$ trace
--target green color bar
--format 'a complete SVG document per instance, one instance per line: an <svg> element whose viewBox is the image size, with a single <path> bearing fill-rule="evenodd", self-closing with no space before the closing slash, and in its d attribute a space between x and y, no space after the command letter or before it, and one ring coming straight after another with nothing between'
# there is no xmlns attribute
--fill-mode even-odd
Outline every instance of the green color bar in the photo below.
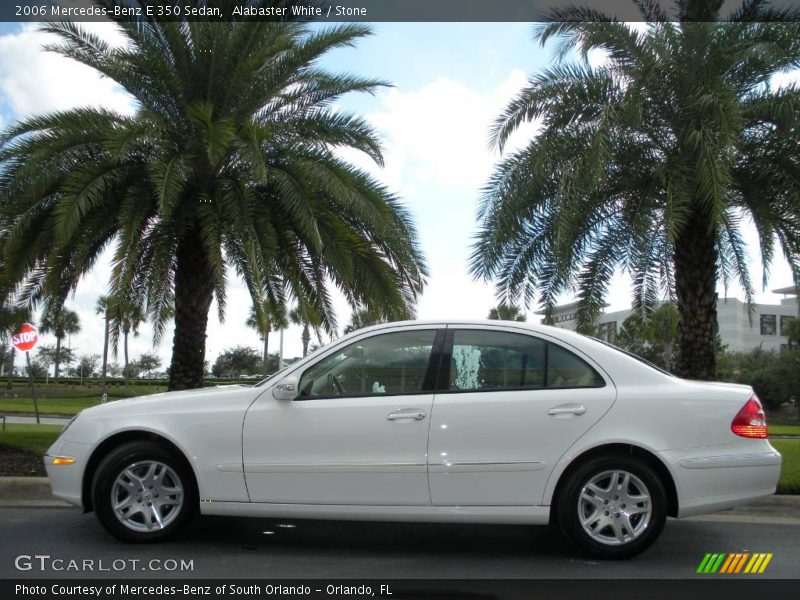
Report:
<svg viewBox="0 0 800 600"><path fill-rule="evenodd" d="M718 558L709 571L712 574L717 572L723 561L726 556L726 553L720 553Z"/></svg>
<svg viewBox="0 0 800 600"><path fill-rule="evenodd" d="M700 564L696 572L697 573L703 573L705 572L705 568L710 559L712 555L710 553L706 553L704 558Z"/></svg>

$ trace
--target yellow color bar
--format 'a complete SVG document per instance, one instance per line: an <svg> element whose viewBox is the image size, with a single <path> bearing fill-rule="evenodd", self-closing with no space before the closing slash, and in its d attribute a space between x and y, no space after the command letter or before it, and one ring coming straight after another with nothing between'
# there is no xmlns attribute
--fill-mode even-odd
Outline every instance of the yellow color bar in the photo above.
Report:
<svg viewBox="0 0 800 600"><path fill-rule="evenodd" d="M752 557L744 571L744 573L750 573L755 571L763 558L764 554L756 553Z"/></svg>
<svg viewBox="0 0 800 600"><path fill-rule="evenodd" d="M758 573L763 573L771 560L773 556L773 553L767 553L764 560L761 564Z"/></svg>
<svg viewBox="0 0 800 600"><path fill-rule="evenodd" d="M73 464L77 460L72 457L66 457L58 456L51 459L51 464L56 465L66 465Z"/></svg>

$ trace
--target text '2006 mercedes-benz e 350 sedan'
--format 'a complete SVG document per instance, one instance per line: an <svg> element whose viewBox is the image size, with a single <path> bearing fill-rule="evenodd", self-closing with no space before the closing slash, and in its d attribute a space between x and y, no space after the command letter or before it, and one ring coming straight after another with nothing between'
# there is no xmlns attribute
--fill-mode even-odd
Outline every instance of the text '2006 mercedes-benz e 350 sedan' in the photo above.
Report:
<svg viewBox="0 0 800 600"><path fill-rule="evenodd" d="M196 514L298 518L556 525L572 545L596 557L623 558L645 550L659 535L668 516L684 517L756 501L774 493L782 459L766 438L766 424L760 402L748 386L688 381L676 378L604 343L562 329L511 322L414 322L382 324L344 337L255 386L233 386L160 394L109 403L81 411L48 451L45 461L54 495L95 513L113 535L129 542L168 538Z"/></svg>

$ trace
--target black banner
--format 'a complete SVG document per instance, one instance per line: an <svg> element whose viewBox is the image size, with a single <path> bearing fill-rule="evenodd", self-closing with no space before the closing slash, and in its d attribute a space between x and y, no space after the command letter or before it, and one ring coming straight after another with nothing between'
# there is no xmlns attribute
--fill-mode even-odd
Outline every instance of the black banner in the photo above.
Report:
<svg viewBox="0 0 800 600"><path fill-rule="evenodd" d="M196 20L225 21L249 19L266 20L298 19L316 22L528 22L548 20L556 17L558 9L570 6L586 7L585 20L594 20L600 13L624 21L645 21L642 13L633 0L4 0L0 5L0 21L100 21L126 19L161 20ZM675 0L653 0L646 5L660 4L665 19L681 19ZM777 10L797 7L797 0L772 0L771 7ZM742 2L738 0L730 3L731 10L737 8Z"/></svg>
<svg viewBox="0 0 800 600"><path fill-rule="evenodd" d="M653 600L693 599L712 600L718 598L729 600L763 597L777 600L797 597L797 581L769 579L755 577L744 580L740 577L710 577L705 579L673 580L570 579L566 580L335 580L283 580L279 579L215 580L60 579L2 580L0 596L5 599L57 599L61 600L110 599L145 600L155 598L235 598L239 600L289 599L326 600L363 600L372 599L397 600L550 600L563 599L620 600L630 598Z"/></svg>

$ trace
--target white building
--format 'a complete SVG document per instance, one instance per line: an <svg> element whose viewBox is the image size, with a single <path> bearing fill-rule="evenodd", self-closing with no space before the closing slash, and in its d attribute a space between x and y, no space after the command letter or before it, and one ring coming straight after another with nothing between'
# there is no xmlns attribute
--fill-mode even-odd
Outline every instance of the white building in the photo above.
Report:
<svg viewBox="0 0 800 600"><path fill-rule="evenodd" d="M734 298L719 299L717 305L717 315L720 339L730 352L746 352L760 347L766 350L779 349L787 345L788 341L784 333L786 323L799 315L797 290L793 286L772 291L785 297L779 304L754 304L751 320L746 303ZM598 320L598 335L604 339L613 342L625 319L633 313L631 309L616 311L604 312ZM573 330L576 324L577 302L557 307L554 316L555 326Z"/></svg>

